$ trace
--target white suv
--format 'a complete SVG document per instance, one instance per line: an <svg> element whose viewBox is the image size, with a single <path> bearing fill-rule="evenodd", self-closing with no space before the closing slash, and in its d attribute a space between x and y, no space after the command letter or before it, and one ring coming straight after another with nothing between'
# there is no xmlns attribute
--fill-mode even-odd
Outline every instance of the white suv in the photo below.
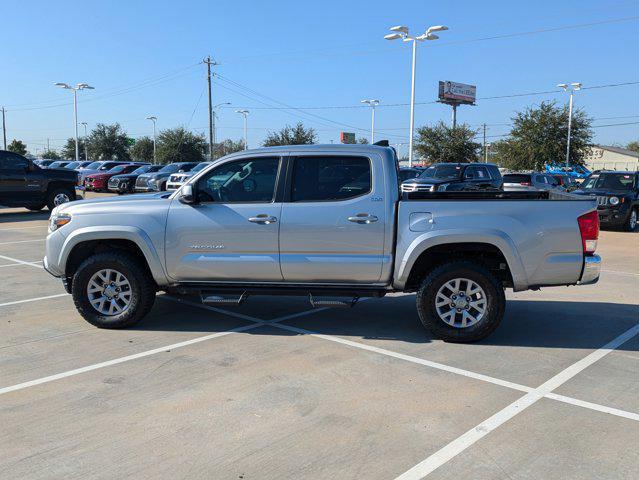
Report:
<svg viewBox="0 0 639 480"><path fill-rule="evenodd" d="M187 172L178 172L170 175L166 185L166 191L173 191L179 189L191 176L204 168L210 164L209 162L202 162L196 166L191 170Z"/></svg>

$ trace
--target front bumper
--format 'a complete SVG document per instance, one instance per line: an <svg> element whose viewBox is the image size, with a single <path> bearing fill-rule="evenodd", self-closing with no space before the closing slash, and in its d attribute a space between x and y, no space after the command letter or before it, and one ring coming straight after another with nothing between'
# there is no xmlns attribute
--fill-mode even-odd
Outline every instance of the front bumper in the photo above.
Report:
<svg viewBox="0 0 639 480"><path fill-rule="evenodd" d="M630 211L628 208L619 207L621 208L598 208L598 213L601 226L618 226L622 225L626 221Z"/></svg>
<svg viewBox="0 0 639 480"><path fill-rule="evenodd" d="M601 270L601 257L596 254L585 256L584 261L584 265L581 277L578 283L580 285L586 285L593 284L598 282Z"/></svg>

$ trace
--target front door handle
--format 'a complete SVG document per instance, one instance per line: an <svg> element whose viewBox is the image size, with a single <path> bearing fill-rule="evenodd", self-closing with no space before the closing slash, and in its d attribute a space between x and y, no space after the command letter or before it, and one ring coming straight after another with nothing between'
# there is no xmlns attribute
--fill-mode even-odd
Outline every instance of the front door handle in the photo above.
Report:
<svg viewBox="0 0 639 480"><path fill-rule="evenodd" d="M352 216L348 217L348 221L360 224L369 224L378 221L378 217L373 215L370 215L366 213L361 213L354 216Z"/></svg>
<svg viewBox="0 0 639 480"><path fill-rule="evenodd" d="M267 214L258 214L257 216L248 218L248 221L255 223L267 225L273 223L277 221L277 217L271 216Z"/></svg>

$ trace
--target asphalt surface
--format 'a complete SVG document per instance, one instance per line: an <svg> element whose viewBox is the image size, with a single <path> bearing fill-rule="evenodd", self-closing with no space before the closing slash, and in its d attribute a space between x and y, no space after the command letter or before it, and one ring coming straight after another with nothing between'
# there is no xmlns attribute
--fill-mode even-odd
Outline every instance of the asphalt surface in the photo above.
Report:
<svg viewBox="0 0 639 480"><path fill-rule="evenodd" d="M413 295L395 295L363 302L352 309L311 309L304 298L253 297L240 308L210 309L184 299L159 296L150 315L134 328L117 331L98 330L79 317L60 283L41 269L48 214L7 208L0 211L0 477L4 479L114 478L291 479L411 479L637 479L639 470L639 233L602 232L598 251L605 261L601 281L594 286L550 288L537 292L509 293L505 321L489 339L474 345L448 344L431 338L418 322Z"/></svg>

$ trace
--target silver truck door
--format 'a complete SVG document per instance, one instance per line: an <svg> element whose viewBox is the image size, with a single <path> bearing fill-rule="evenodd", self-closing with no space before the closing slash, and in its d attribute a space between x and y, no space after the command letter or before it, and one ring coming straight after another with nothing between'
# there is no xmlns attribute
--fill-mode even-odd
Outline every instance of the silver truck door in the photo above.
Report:
<svg viewBox="0 0 639 480"><path fill-rule="evenodd" d="M391 261L384 256L385 218L384 178L380 158L371 159L364 156L337 154L310 154L293 157L287 183L287 196L282 206L282 219L280 227L280 257L282 272L285 281L299 283L373 283L380 280L383 261ZM373 169L373 160L377 168Z"/></svg>
<svg viewBox="0 0 639 480"><path fill-rule="evenodd" d="M167 220L165 252L168 276L179 281L282 281L279 259L278 239L280 222L281 202L275 202L276 187L282 162L279 156L254 156L229 161L210 170L200 177L194 185L196 204L183 204L176 198L172 201Z"/></svg>

